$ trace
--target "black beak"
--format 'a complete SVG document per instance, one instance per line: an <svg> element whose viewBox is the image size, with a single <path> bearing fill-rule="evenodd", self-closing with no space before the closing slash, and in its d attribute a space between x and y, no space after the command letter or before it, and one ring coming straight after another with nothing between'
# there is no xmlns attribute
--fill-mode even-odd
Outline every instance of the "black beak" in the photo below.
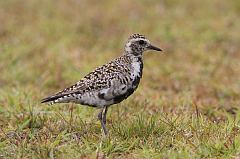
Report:
<svg viewBox="0 0 240 159"><path fill-rule="evenodd" d="M151 45L150 44L147 48L152 50L161 51L163 50L155 46Z"/></svg>

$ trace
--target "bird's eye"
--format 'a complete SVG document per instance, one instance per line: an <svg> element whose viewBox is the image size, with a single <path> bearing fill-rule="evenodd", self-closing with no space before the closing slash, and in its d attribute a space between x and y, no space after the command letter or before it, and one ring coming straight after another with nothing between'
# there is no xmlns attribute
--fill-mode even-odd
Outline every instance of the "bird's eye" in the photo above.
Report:
<svg viewBox="0 0 240 159"><path fill-rule="evenodd" d="M141 45L145 44L145 41L144 40L140 40L139 43Z"/></svg>

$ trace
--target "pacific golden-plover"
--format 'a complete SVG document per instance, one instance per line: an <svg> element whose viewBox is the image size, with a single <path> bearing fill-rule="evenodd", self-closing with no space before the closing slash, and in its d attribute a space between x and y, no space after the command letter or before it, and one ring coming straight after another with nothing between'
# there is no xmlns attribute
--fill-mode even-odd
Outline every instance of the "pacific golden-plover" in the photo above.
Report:
<svg viewBox="0 0 240 159"><path fill-rule="evenodd" d="M83 78L75 84L51 96L42 99L42 104L47 102L51 104L58 103L68 103L70 102L95 107L101 109L98 115L103 130L105 135L107 135L108 131L106 127L106 119L107 111L109 106L120 102L129 97L137 88L139 84L140 80L142 76L143 64L143 51L150 50L163 51L157 47L152 45L148 39L144 36L139 34L134 34L129 37L124 49L123 55L115 59L104 65L97 68L93 71L88 74Z"/></svg>

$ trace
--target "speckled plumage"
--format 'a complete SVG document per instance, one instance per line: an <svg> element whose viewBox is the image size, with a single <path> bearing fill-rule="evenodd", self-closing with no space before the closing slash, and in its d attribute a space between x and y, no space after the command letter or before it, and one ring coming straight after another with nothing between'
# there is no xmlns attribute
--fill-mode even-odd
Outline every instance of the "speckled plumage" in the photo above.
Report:
<svg viewBox="0 0 240 159"><path fill-rule="evenodd" d="M125 99L133 93L137 88L139 83L142 76L143 64L143 52L149 49L160 51L162 50L151 45L149 40L145 38L145 36L138 34L132 34L129 38L125 46L123 55L115 59L104 65L97 68L93 71L88 74L83 78L75 84L53 95L43 99L41 103L49 102L50 104L59 103L66 103L71 102L95 107L102 108L99 114L99 118L101 122L105 134L107 134L107 130L105 126L106 122L106 115L108 106L118 103ZM104 117L102 117L102 113L104 110Z"/></svg>

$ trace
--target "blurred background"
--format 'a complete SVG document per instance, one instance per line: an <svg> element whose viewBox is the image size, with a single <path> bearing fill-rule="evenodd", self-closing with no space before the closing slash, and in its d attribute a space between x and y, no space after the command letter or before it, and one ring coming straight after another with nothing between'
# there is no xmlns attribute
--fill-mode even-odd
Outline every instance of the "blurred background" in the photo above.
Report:
<svg viewBox="0 0 240 159"><path fill-rule="evenodd" d="M144 70L143 77L138 90L129 100L120 105L129 112L126 116L136 115L137 111L142 112L150 112L150 116L159 111L169 112L190 110L190 116L195 106L212 120L216 121L222 117L219 113L215 114L214 110L223 110L234 114L240 105L240 26L240 2L236 0L225 1L221 0L205 0L199 1L185 0L181 1L175 0L124 0L118 1L106 0L102 1L94 0L40 0L27 0L23 1L15 0L0 0L0 115L1 119L0 124L6 131L17 128L19 123L25 121L26 111L33 110L37 112L58 112L63 113L68 110L68 106L57 106L51 107L39 104L40 99L76 82L94 68L107 62L112 59L121 55L127 38L133 33L145 34L155 45L163 49L163 53L147 52L144 56ZM95 110L75 106L75 112L83 118L88 118ZM112 106L112 112L120 109L116 106Z"/></svg>
<svg viewBox="0 0 240 159"><path fill-rule="evenodd" d="M217 106L233 106L239 102L240 84L240 44L240 37L239 33L240 23L238 19L240 12L240 3L236 1L193 1L187 0L183 2L173 0L159 1L112 1L108 0L102 1L73 0L69 1L40 1L28 0L24 1L11 0L0 2L0 22L1 60L0 67L1 73L0 80L1 90L6 89L11 92L14 88L23 89L34 94L36 100L49 93L74 82L94 68L116 57L121 55L124 44L131 33L140 33L145 35L156 45L164 49L164 54L157 54L151 51L145 54L145 63L144 74L140 89L145 89L137 92L146 99L151 98L151 101L156 101L165 97L170 102L174 102L174 95L183 96L185 91L198 98L202 104Z"/></svg>

